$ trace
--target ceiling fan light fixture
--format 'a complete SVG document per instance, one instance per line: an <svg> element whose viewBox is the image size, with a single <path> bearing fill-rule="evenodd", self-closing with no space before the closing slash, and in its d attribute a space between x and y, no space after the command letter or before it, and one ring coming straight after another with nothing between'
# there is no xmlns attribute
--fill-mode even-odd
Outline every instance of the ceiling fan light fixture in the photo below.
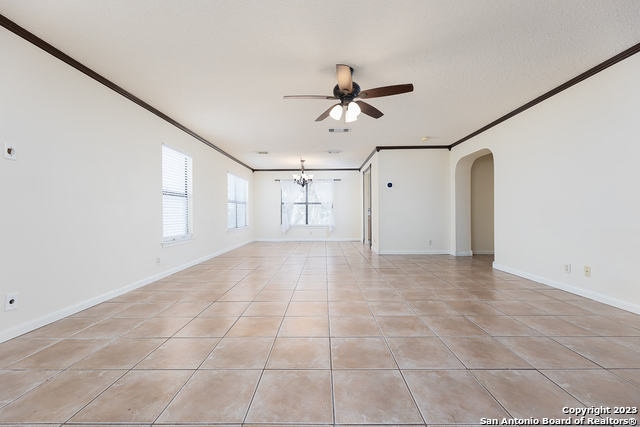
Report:
<svg viewBox="0 0 640 427"><path fill-rule="evenodd" d="M314 121L319 122L330 116L336 121L340 121L344 115L345 122L349 123L357 120L358 116L361 112L377 120L384 115L381 111L361 99L376 98L390 96L414 91L413 84L409 83L405 84L399 84L362 90L358 84L352 80L353 68L345 64L336 64L336 75L338 83L333 89L333 95L286 95L284 98L336 100L340 102L328 108L319 116Z"/></svg>
<svg viewBox="0 0 640 427"><path fill-rule="evenodd" d="M331 110L329 115L335 120L340 120L342 116L343 110L343 109L342 105L338 104L331 109Z"/></svg>
<svg viewBox="0 0 640 427"><path fill-rule="evenodd" d="M345 122L348 123L355 121L358 117L361 112L361 108L359 106L356 102L350 102L347 107L347 110L345 114Z"/></svg>

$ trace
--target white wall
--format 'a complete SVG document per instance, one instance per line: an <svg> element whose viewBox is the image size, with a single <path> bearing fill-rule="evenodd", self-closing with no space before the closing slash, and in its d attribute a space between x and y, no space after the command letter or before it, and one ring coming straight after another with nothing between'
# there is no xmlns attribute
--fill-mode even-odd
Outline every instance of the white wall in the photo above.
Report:
<svg viewBox="0 0 640 427"><path fill-rule="evenodd" d="M374 186L378 188L377 198L379 238L377 251L382 254L405 253L450 253L450 215L451 217L449 151L437 149L415 149L413 150L382 150L376 154L377 170ZM387 183L392 183L392 187L388 188Z"/></svg>
<svg viewBox="0 0 640 427"><path fill-rule="evenodd" d="M0 31L0 50L4 56L0 70L0 148L6 142L16 145L18 161L0 159L0 216L3 226L0 242L0 298L9 292L19 292L19 309L0 313L0 341L4 340L169 273L253 240L362 240L362 178L359 172L317 172L317 178L341 178L336 184L336 229L328 235L326 228L296 228L283 235L279 225L279 186L275 178L289 179L289 173L251 172L9 32ZM496 267L640 313L640 283L634 264L640 238L640 209L639 184L640 86L636 83L640 70L640 58L637 54L455 148L451 153L446 150L382 150L372 158L373 249L380 253L456 253L456 166L462 158L485 148L494 153ZM188 153L194 158L194 239L186 243L166 248L161 247L161 146L162 142ZM226 231L226 172L247 178L251 192L248 229ZM584 264L592 267L591 278L581 274ZM564 273L563 264L572 264L572 273Z"/></svg>
<svg viewBox="0 0 640 427"><path fill-rule="evenodd" d="M0 148L6 143L15 144L17 161L0 159L0 210L3 227L0 242L0 295L3 302L6 292L19 292L18 309L0 313L0 342L105 299L141 285L197 261L228 250L253 239L252 227L228 233L226 229L226 172L230 171L248 180L252 191L252 173L117 94L7 31L1 30L0 49L3 58L0 70ZM165 249L161 247L161 146L162 142L193 156L194 220L194 239Z"/></svg>
<svg viewBox="0 0 640 427"><path fill-rule="evenodd" d="M640 313L640 280L636 268L640 237L640 198L638 188L640 181L640 144L638 138L640 134L640 86L636 83L640 71L640 55L635 55L452 149L451 164L453 169L461 158L481 149L490 149L494 156L495 200L495 267L507 271ZM586 264L592 268L591 277L584 277L583 268ZM564 273L564 264L572 264L571 274Z"/></svg>
<svg viewBox="0 0 640 427"><path fill-rule="evenodd" d="M293 226L284 234L281 229L280 208L281 199L280 182L275 179L291 180L293 172L266 172L256 171L254 175L254 196L253 200L255 236L255 240L278 241L317 240L358 241L362 239L362 175L357 171L312 171L315 180L332 179L340 179L334 182L334 209L335 227L331 232L328 227L302 226Z"/></svg>
<svg viewBox="0 0 640 427"><path fill-rule="evenodd" d="M493 168L493 156L490 154L478 158L473 164L471 168L471 247L473 254L494 254L494 202L493 189L494 185Z"/></svg>

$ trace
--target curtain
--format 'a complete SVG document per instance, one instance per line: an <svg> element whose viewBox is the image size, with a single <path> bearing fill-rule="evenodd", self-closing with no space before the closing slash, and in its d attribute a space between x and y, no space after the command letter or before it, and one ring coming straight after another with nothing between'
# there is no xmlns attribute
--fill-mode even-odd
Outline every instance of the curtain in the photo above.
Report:
<svg viewBox="0 0 640 427"><path fill-rule="evenodd" d="M309 224L318 225L328 225L329 231L333 231L335 224L333 212L333 194L334 184L333 179L329 181L314 181L309 188L309 201L316 201L320 202L320 208L312 209L310 205L309 214ZM314 207L318 207L316 204Z"/></svg>
<svg viewBox="0 0 640 427"><path fill-rule="evenodd" d="M333 194L334 184L332 180L315 180L306 187L302 187L291 180L281 180L281 229L284 234L294 225L328 226L330 232L333 231L335 224L333 210Z"/></svg>
<svg viewBox="0 0 640 427"><path fill-rule="evenodd" d="M290 229L292 223L292 217L294 214L294 202L299 201L304 201L305 195L302 187L291 180L282 180L281 183L281 229L284 234Z"/></svg>

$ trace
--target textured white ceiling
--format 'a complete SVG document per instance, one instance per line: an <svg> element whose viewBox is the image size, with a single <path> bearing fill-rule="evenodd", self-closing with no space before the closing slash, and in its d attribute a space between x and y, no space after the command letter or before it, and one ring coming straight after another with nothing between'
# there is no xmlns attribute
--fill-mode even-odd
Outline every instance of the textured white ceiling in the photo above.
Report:
<svg viewBox="0 0 640 427"><path fill-rule="evenodd" d="M0 13L142 99L254 168L296 168L303 157L307 168L358 168L376 145L425 145L421 137L432 137L426 144L448 145L640 41L640 1L636 0L290 0L54 0L0 0ZM320 123L313 120L333 103L329 100L283 100L282 95L299 94L330 95L335 83L335 63L349 63L354 69L354 79L363 89L401 83L414 83L415 92L368 101L386 114L377 120L364 116L349 126L329 118ZM351 127L349 134L329 134L330 127ZM340 154L328 154L328 150L340 150ZM258 151L269 151L269 155L257 155Z"/></svg>

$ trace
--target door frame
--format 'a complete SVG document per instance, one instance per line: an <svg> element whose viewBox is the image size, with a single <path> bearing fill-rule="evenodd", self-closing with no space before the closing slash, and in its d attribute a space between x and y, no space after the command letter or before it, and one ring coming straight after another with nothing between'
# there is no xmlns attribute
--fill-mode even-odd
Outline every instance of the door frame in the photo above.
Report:
<svg viewBox="0 0 640 427"><path fill-rule="evenodd" d="M372 185L371 174L371 164L363 172L363 238L362 243L366 245L371 249L372 245L372 194L371 189Z"/></svg>

